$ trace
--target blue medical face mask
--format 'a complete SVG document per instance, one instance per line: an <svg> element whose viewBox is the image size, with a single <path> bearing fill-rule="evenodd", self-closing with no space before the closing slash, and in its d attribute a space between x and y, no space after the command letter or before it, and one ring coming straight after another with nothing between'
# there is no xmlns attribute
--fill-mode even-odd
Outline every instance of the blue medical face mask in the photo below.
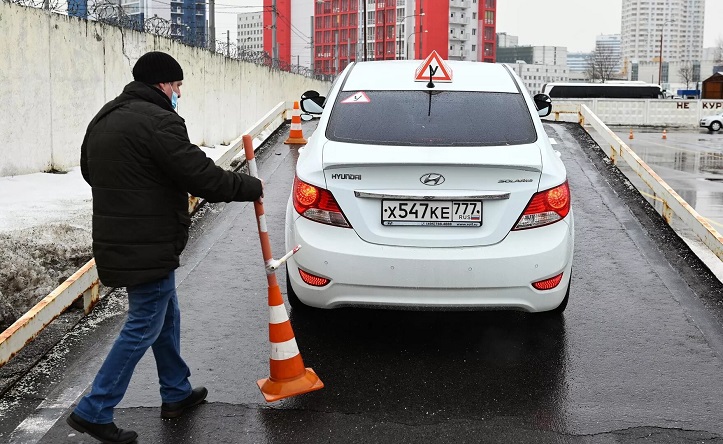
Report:
<svg viewBox="0 0 723 444"><path fill-rule="evenodd" d="M174 91L172 91L171 101L173 109L175 110L177 109L178 101L178 96L176 92Z"/></svg>

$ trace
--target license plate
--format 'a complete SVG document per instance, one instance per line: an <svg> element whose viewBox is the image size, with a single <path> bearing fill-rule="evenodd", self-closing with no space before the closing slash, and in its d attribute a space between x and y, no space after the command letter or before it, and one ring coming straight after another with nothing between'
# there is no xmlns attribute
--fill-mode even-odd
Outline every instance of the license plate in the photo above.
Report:
<svg viewBox="0 0 723 444"><path fill-rule="evenodd" d="M432 201L406 200L382 200L381 221L384 226L403 225L423 226L478 227L482 225L482 201L436 200Z"/></svg>

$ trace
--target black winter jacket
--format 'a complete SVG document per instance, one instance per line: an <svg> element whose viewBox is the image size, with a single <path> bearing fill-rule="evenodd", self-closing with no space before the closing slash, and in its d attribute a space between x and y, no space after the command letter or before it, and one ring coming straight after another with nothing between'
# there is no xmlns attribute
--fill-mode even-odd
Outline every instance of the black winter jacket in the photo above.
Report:
<svg viewBox="0 0 723 444"><path fill-rule="evenodd" d="M105 105L89 124L81 149L81 169L84 179L92 186L93 206L93 250L100 279L104 285L116 287L136 285L162 278L179 266L179 256L187 243L190 220L188 212L188 193L212 202L253 201L260 197L262 189L260 180L244 174L227 171L215 165L200 148L190 143L184 121L174 110L168 97L155 87L135 81L128 84L121 95Z"/></svg>

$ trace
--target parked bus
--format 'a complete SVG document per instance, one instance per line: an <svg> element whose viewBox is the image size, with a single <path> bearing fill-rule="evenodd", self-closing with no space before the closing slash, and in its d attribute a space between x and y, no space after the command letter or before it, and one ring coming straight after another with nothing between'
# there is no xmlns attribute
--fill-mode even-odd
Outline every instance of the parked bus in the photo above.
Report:
<svg viewBox="0 0 723 444"><path fill-rule="evenodd" d="M626 82L619 82L614 81L606 83L549 83L544 85L542 92L553 98L609 98L632 99L652 99L663 98L663 92L660 85L636 81Z"/></svg>

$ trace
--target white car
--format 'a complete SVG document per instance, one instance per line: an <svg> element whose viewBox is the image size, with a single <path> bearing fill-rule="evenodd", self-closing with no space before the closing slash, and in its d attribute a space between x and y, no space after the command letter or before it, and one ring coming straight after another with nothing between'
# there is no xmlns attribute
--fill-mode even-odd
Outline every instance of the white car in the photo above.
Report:
<svg viewBox="0 0 723 444"><path fill-rule="evenodd" d="M719 131L723 126L723 112L719 113L720 114L705 117L700 120L700 127L705 127L712 131Z"/></svg>
<svg viewBox="0 0 723 444"><path fill-rule="evenodd" d="M444 63L452 82L419 81L420 61L377 61L352 63L338 76L326 98L311 90L302 95L302 110L322 114L317 128L299 155L294 183L286 214L286 247L302 246L287 264L288 297L293 308L308 306L321 308L358 307L424 309L512 309L533 312L563 312L568 302L573 257L574 223L566 171L558 152L553 150L539 117L551 113L551 99L541 94L531 98L519 77L503 64L451 61Z"/></svg>

